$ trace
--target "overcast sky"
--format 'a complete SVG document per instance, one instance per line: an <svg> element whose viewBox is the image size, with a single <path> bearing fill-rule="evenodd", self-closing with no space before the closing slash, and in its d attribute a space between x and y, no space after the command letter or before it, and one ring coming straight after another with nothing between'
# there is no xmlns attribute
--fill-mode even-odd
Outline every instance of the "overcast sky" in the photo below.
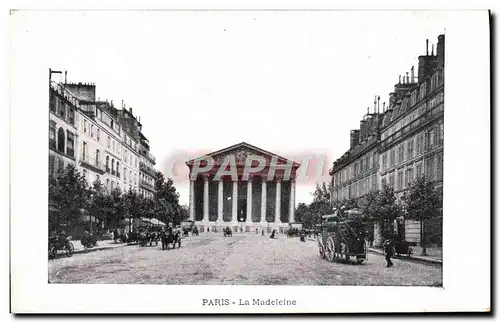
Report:
<svg viewBox="0 0 500 323"><path fill-rule="evenodd" d="M431 44L436 44L438 35L445 32L445 12L257 12L124 12L44 12L16 13L23 33L18 40L25 50L35 53L34 59L45 60L41 64L49 68L68 71L68 82L94 82L97 87L97 97L119 103L122 99L141 119L143 130L157 159L157 168L165 173L172 156L189 154L195 156L223 148L243 141L281 155L314 153L326 156L325 175L332 162L349 148L349 130L357 128L368 107L372 109L374 96L381 95L381 102L386 101L399 75L409 71L413 64L417 72L417 56L425 54L425 40L429 38ZM188 182L181 179L187 172L187 167L181 167L174 179L182 204L188 204ZM315 179L297 184L297 202L310 202Z"/></svg>

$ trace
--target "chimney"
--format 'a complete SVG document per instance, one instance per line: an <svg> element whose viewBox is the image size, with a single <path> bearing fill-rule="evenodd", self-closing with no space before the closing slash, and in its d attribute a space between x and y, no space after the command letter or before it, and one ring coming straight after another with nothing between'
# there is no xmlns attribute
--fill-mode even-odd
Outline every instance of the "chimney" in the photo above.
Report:
<svg viewBox="0 0 500 323"><path fill-rule="evenodd" d="M431 56L434 56L434 45L433 43L432 48Z"/></svg>
<svg viewBox="0 0 500 323"><path fill-rule="evenodd" d="M398 84L401 84L401 75L399 75L399 79Z"/></svg>
<svg viewBox="0 0 500 323"><path fill-rule="evenodd" d="M387 111L386 110L385 105L387 103L383 102L383 112Z"/></svg>
<svg viewBox="0 0 500 323"><path fill-rule="evenodd" d="M129 109L130 114L133 116L133 111L131 107Z"/></svg>
<svg viewBox="0 0 500 323"><path fill-rule="evenodd" d="M123 110L124 104L124 100L121 100L121 107Z"/></svg>
<svg viewBox="0 0 500 323"><path fill-rule="evenodd" d="M409 83L409 74L410 73L406 72L406 83Z"/></svg>
<svg viewBox="0 0 500 323"><path fill-rule="evenodd" d="M439 35L438 38L437 51L437 55L439 66L443 67L444 65L445 46L445 35Z"/></svg>
<svg viewBox="0 0 500 323"><path fill-rule="evenodd" d="M65 76L64 83L66 86L67 82L67 71L64 72Z"/></svg>
<svg viewBox="0 0 500 323"><path fill-rule="evenodd" d="M351 130L350 137L350 148L354 148L352 147L356 146L359 141L359 130Z"/></svg>
<svg viewBox="0 0 500 323"><path fill-rule="evenodd" d="M380 96L378 96L377 99L377 113L381 112L380 111Z"/></svg>
<svg viewBox="0 0 500 323"><path fill-rule="evenodd" d="M414 70L414 66L412 66L411 71L411 83L415 83Z"/></svg>
<svg viewBox="0 0 500 323"><path fill-rule="evenodd" d="M429 41L430 40L426 39L426 56L430 55L429 54L428 51L428 47Z"/></svg>

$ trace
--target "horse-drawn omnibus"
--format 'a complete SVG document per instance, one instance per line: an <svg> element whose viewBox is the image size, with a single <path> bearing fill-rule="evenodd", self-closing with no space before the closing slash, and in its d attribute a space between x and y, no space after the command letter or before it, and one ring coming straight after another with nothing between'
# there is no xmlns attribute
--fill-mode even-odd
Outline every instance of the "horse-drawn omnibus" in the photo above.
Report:
<svg viewBox="0 0 500 323"><path fill-rule="evenodd" d="M349 260L351 257L356 258L357 263L361 263L367 259L367 248L365 239L366 235L366 225L357 212L343 212L336 210L335 214L322 216L321 234L319 234L317 239L318 243L320 257L325 258L330 261L338 260Z"/></svg>

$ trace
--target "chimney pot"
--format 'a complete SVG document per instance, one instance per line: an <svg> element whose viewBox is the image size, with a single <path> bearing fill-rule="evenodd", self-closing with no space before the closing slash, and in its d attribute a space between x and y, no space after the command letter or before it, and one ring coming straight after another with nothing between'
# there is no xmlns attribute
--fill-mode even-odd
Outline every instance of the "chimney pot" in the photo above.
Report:
<svg viewBox="0 0 500 323"><path fill-rule="evenodd" d="M429 41L430 40L426 39L426 56L428 56L428 47Z"/></svg>

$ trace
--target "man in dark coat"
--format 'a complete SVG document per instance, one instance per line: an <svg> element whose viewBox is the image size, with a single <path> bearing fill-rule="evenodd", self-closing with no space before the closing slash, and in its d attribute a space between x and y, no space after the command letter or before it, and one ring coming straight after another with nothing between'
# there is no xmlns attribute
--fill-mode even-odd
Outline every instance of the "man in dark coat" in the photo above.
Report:
<svg viewBox="0 0 500 323"><path fill-rule="evenodd" d="M387 262L387 266L385 267L392 267L393 265L391 258L394 254L394 245L391 239L387 239L384 243L384 246L385 258Z"/></svg>

